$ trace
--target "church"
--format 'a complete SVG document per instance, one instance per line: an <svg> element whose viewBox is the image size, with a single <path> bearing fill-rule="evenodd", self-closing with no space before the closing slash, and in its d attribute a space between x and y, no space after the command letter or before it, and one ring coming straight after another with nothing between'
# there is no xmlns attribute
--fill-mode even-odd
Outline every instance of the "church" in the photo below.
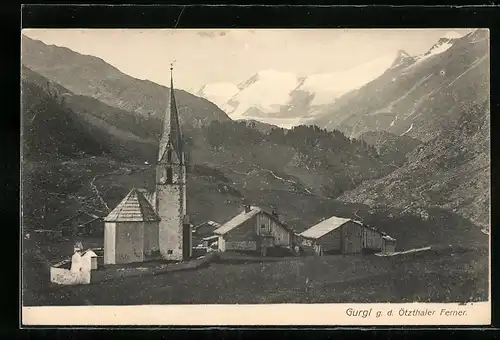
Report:
<svg viewBox="0 0 500 340"><path fill-rule="evenodd" d="M187 179L184 147L174 89L172 70L171 66L170 96L165 115L156 166L156 175L155 192L144 194L144 190L133 188L119 204L108 215L104 220L105 224L104 241L104 264L119 264L137 262L142 262L155 253L159 253L164 260L180 261L189 259L192 254L192 232L187 213L186 196Z"/></svg>

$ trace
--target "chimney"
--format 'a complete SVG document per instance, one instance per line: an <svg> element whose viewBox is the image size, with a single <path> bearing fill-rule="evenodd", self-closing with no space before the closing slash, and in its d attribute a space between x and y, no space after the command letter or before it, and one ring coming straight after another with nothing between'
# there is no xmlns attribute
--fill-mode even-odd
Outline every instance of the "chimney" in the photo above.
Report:
<svg viewBox="0 0 500 340"><path fill-rule="evenodd" d="M244 205L245 213L249 213L251 210L251 206L248 204L246 204Z"/></svg>
<svg viewBox="0 0 500 340"><path fill-rule="evenodd" d="M273 208L272 210L272 214L274 217L278 217L279 215L279 214L276 209Z"/></svg>

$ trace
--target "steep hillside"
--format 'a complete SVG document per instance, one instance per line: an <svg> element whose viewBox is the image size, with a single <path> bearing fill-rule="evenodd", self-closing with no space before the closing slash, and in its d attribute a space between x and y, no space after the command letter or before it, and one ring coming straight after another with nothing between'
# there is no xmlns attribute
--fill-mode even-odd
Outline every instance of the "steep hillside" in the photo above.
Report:
<svg viewBox="0 0 500 340"><path fill-rule="evenodd" d="M83 152L97 143L114 159L126 159L145 160L154 159L157 140L161 130L161 124L151 120L105 104L95 99L75 94L64 87L45 78L23 65L21 74L22 78L23 128L40 137L33 137L26 135L23 139L28 147L32 138L51 138L63 148L67 148L66 143L68 138L73 140L72 147L77 152ZM51 149L53 145L43 139L39 139L34 143L39 148L49 148L46 156L55 157L58 153ZM86 133L85 138L78 138L82 134L75 133L72 129L64 128L69 120L80 129ZM37 155L30 153L24 155L30 158ZM44 121L34 121L33 119L44 117ZM57 107L51 108L46 106L47 102ZM35 115L34 110L42 111L40 115ZM64 117L57 113L64 112ZM51 129L50 124L55 125Z"/></svg>
<svg viewBox="0 0 500 340"><path fill-rule="evenodd" d="M48 80L44 88L32 81L32 75L24 71L21 83L22 95L22 123L23 157L31 159L66 159L91 155L97 156L109 153L110 149L108 145L99 141L96 137L96 131L89 125L81 121L65 103L64 98L57 95L56 90L50 87ZM43 82L41 76L37 81Z"/></svg>
<svg viewBox="0 0 500 340"><path fill-rule="evenodd" d="M412 58L406 58L405 62L389 69L382 75L358 90L341 97L332 106L329 112L309 122L328 129L339 129L354 138L365 132L383 130L399 135L406 135L425 141L433 139L447 126L458 118L464 105L483 102L489 95L489 39L487 30L477 30L461 38L444 36L425 54Z"/></svg>
<svg viewBox="0 0 500 340"><path fill-rule="evenodd" d="M419 140L406 136L399 136L383 131L370 131L359 136L359 139L375 147L380 157L385 163L400 166L406 161L407 154L415 149L421 143Z"/></svg>
<svg viewBox="0 0 500 340"><path fill-rule="evenodd" d="M351 202L360 202L371 205L379 205L399 207L409 209L421 206L425 207L434 206L445 208L455 212L471 220L478 225L489 228L490 202L490 121L489 100L477 105L473 104L463 107L460 116L455 123L444 129L441 135L430 141L419 146L408 155L408 161L400 168L385 177L372 181L368 181L351 191L344 193L339 199Z"/></svg>
<svg viewBox="0 0 500 340"><path fill-rule="evenodd" d="M94 99L75 95L63 87L48 80L27 68L23 67L21 75L22 123L22 169L23 227L30 229L36 227L55 228L58 222L64 218L72 215L79 209L85 209L97 213L104 213L101 194L94 185L94 181L104 174L119 170L123 162L143 163L145 159L153 159L156 152L156 141L152 142L139 136L146 131L139 125L126 120L131 119L132 115L104 104ZM113 123L119 123L123 127L123 131ZM125 130L126 126L130 126L130 131ZM106 120L99 115L106 116Z"/></svg>
<svg viewBox="0 0 500 340"><path fill-rule="evenodd" d="M277 128L266 134L250 127L244 122L230 122L222 123L214 122L202 129L202 133L193 138L192 159L201 164L205 164L213 168L217 168L235 182L244 183L249 189L262 190L271 188L329 197L335 197L347 189L352 188L366 179L380 177L394 169L380 160L375 149L363 142L348 139L338 131L330 132L313 127L300 126L289 130Z"/></svg>
<svg viewBox="0 0 500 340"><path fill-rule="evenodd" d="M168 93L167 88L146 80L139 80L125 74L97 57L79 54L66 48L52 45L47 45L42 42L22 36L22 63L29 68L50 80L63 86L73 93L96 99L110 106L144 117L150 118L158 123L163 117L168 101ZM181 90L175 90L179 105L181 124L191 126L197 126L209 123L213 120L229 120L228 116L214 104L205 99L200 98ZM168 73L164 77L168 79Z"/></svg>

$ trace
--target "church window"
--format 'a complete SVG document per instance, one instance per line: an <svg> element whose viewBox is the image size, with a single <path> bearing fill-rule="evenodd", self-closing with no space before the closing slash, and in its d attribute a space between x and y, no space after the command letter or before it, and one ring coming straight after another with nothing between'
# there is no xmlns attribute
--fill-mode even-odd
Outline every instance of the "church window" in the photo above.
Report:
<svg viewBox="0 0 500 340"><path fill-rule="evenodd" d="M170 162L172 161L172 150L168 149L170 150L167 150L167 161Z"/></svg>
<svg viewBox="0 0 500 340"><path fill-rule="evenodd" d="M172 184L173 180L173 175L172 168L168 168L167 170L167 174L166 179L167 184Z"/></svg>
<svg viewBox="0 0 500 340"><path fill-rule="evenodd" d="M160 183L163 184L167 183L166 182L166 169L162 168L164 169L161 169L160 179Z"/></svg>

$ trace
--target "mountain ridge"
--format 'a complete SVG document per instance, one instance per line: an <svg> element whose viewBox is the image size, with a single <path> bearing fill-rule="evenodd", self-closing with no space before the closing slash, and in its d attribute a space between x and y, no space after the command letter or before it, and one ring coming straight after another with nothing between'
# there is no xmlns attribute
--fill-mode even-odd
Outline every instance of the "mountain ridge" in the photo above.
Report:
<svg viewBox="0 0 500 340"><path fill-rule="evenodd" d="M483 100L489 94L489 77L487 31L479 30L468 34L458 39L453 39L453 44L437 54L424 54L406 67L390 69L376 79L357 90L347 94L338 99L327 112L307 122L328 129L336 128L354 137L368 131L385 130L394 134L408 133L411 137L426 141L431 139L456 116L459 109L456 100L465 103ZM434 49L435 44L429 51Z"/></svg>
<svg viewBox="0 0 500 340"><path fill-rule="evenodd" d="M167 87L145 80L137 79L128 75L101 59L94 56L81 54L64 47L49 45L37 40L22 35L21 51L23 64L46 78L59 84L76 94L94 98L108 105L160 122L163 118L167 106L169 92ZM204 98L197 97L185 91L176 89L175 92L180 102L181 124L187 126L197 126L209 123L213 120L230 120L226 113L214 104Z"/></svg>
<svg viewBox="0 0 500 340"><path fill-rule="evenodd" d="M291 127L287 120L295 120L292 126L300 125L302 119L314 115L330 105L342 94L360 86L379 75L394 63L396 56L391 54L357 66L348 70L330 73L313 74L301 76L288 72L284 72L271 69L259 71L237 85L229 83L216 83L203 85L196 93L214 101L234 119L251 119L267 123L276 124L282 127ZM207 88L215 88L224 85L226 90L210 94ZM283 125L278 121L283 118ZM347 78L349 85L345 85ZM342 82L337 81L344 78Z"/></svg>

